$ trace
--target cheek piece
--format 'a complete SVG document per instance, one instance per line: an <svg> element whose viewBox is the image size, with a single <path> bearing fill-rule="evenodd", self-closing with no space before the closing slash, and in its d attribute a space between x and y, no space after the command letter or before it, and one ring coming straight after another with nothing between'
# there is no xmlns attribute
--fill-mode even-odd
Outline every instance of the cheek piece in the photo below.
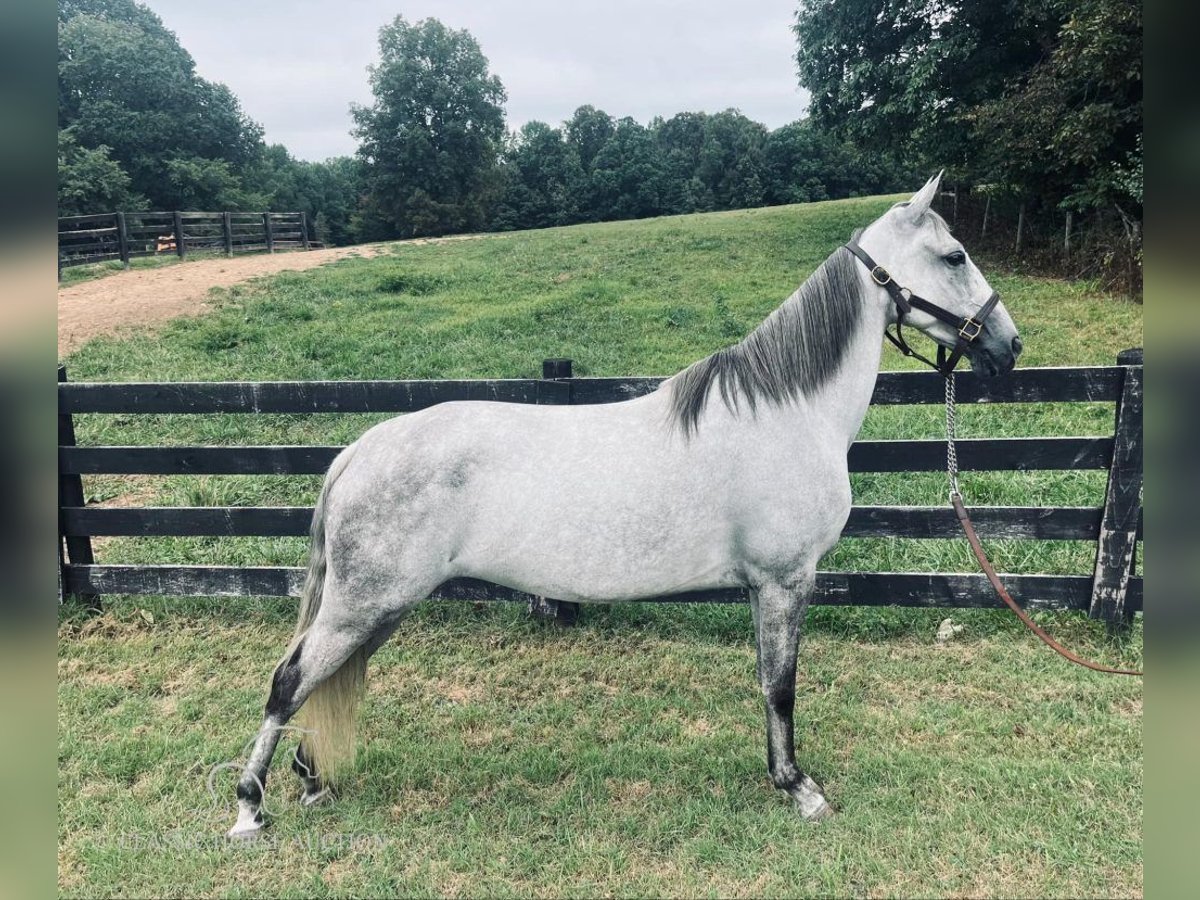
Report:
<svg viewBox="0 0 1200 900"><path fill-rule="evenodd" d="M918 359L945 376L949 376L971 345L983 332L986 320L999 302L999 294L995 291L973 316L962 317L899 286L885 268L874 261L872 257L851 239L843 246L869 269L872 280L887 291L895 304L897 312L896 332L885 330L885 335L904 355ZM905 316L915 308L925 312L955 329L958 336L954 347L947 356L947 348L939 344L936 362L917 352L905 340L902 329Z"/></svg>

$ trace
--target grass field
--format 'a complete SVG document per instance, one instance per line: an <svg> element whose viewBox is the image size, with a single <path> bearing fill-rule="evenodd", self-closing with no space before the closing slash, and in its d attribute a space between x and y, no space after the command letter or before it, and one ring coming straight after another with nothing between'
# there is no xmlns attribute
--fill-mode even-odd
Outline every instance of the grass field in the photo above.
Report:
<svg viewBox="0 0 1200 900"><path fill-rule="evenodd" d="M932 644L941 615L907 610L813 610L802 659L797 708L800 764L824 783L840 817L816 829L801 821L767 781L748 609L628 607L587 610L577 630L546 629L515 610L426 605L373 661L360 762L336 806L300 811L286 765L277 765L267 800L280 815L257 847L226 846L219 837L232 820L232 772L219 773L216 805L204 783L212 765L238 757L257 722L273 662L290 632L294 602L274 599L190 601L113 597L108 614L93 621L67 609L60 624L60 891L73 895L740 895L1126 895L1141 894L1141 684L1070 669L997 612L955 613L967 630L944 648ZM218 295L214 313L132 339L91 341L67 360L72 380L180 380L534 376L545 356L571 356L579 375L668 374L747 333L847 235L888 206L880 198L511 234L440 245L397 245L389 255L281 275ZM1026 365L1110 363L1121 348L1141 345L1141 308L1072 283L993 274L1024 337ZM94 443L334 443L353 440L373 417L323 416L81 417L80 441ZM316 478L181 477L88 479L90 499L140 504L301 504L313 501ZM99 560L299 565L307 549L300 539L190 539L102 540ZM971 503L1097 505L1105 483L1103 473L981 473L963 480ZM963 409L963 435L1109 433L1112 407L1049 405ZM969 553L959 542L853 540L836 547L822 568L970 571ZM1094 550L1073 542L992 542L989 547L1002 571L1087 572ZM942 503L941 477L857 476L854 496L861 503ZM1141 663L1141 628L1119 646L1080 616L1044 616L1069 644L1116 662ZM939 409L873 409L863 437L938 437Z"/></svg>

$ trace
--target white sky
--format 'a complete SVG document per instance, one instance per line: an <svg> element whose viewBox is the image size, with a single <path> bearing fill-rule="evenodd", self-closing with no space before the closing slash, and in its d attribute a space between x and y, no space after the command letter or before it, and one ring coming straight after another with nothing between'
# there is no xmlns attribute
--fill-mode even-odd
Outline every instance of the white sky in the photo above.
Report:
<svg viewBox="0 0 1200 900"><path fill-rule="evenodd" d="M617 117L630 115L642 122L683 111L716 112L731 106L772 128L800 118L809 100L795 78L795 39L790 28L798 0L412 0L407 3L361 0L145 0L196 60L198 72L207 79L226 83L239 98L246 113L264 127L267 142L284 144L298 158L312 160L354 153L349 104L371 102L365 67L377 59L377 32L401 13L412 23L427 16L472 33L508 92L507 119L510 129L536 118L557 125L587 102Z"/></svg>

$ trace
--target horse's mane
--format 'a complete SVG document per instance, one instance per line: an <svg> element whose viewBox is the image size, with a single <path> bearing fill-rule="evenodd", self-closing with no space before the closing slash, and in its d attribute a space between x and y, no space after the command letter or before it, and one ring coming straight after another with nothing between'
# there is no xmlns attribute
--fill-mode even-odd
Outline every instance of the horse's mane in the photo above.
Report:
<svg viewBox="0 0 1200 900"><path fill-rule="evenodd" d="M670 391L671 418L689 434L697 429L712 387L717 384L724 404L736 413L743 403L754 413L761 399L777 405L795 400L799 394L810 396L835 376L862 319L863 303L857 262L851 253L836 250L795 292L742 341L694 363L664 383Z"/></svg>

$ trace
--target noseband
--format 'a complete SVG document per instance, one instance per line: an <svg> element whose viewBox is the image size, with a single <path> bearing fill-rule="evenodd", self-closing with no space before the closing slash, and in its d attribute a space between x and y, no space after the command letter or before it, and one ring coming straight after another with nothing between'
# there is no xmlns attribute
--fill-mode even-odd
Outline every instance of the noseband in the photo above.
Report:
<svg viewBox="0 0 1200 900"><path fill-rule="evenodd" d="M877 263L853 239L843 245L868 268L873 281L887 290L897 308L896 334L885 328L885 336L905 355L925 363L945 376L950 375L965 352L983 331L985 321L999 302L999 295L995 291L973 316L961 317L899 286L885 268ZM915 308L921 310L955 329L958 335L955 346L947 357L947 348L939 344L936 363L909 347L902 333L904 318Z"/></svg>

